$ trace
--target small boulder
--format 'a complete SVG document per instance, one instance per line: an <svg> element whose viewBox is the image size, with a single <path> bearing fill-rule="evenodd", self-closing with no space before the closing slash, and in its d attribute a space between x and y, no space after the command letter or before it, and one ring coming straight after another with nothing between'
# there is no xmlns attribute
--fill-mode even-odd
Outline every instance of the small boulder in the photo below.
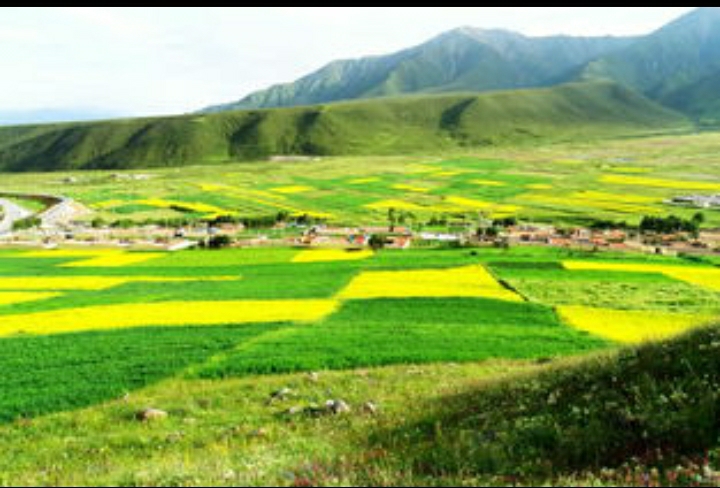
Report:
<svg viewBox="0 0 720 488"><path fill-rule="evenodd" d="M319 373L315 372L312 372L307 375L307 380L311 383L319 383L320 379L320 377Z"/></svg>
<svg viewBox="0 0 720 488"><path fill-rule="evenodd" d="M364 404L362 409L363 413L367 415L374 416L378 415L379 411L379 409L378 405L373 402L368 402Z"/></svg>
<svg viewBox="0 0 720 488"><path fill-rule="evenodd" d="M170 415L166 412L158 409L149 408L136 413L136 419L140 422L145 422L143 423L159 421L167 419Z"/></svg>
<svg viewBox="0 0 720 488"><path fill-rule="evenodd" d="M271 405L277 402L282 402L288 399L293 393L291 389L287 388L282 389L272 393L268 401L268 405Z"/></svg>
<svg viewBox="0 0 720 488"><path fill-rule="evenodd" d="M306 410L301 407L293 407L289 409L288 409L286 413L288 416L292 417L300 415L304 413L305 411Z"/></svg>
<svg viewBox="0 0 720 488"><path fill-rule="evenodd" d="M333 415L337 415L348 414L352 412L352 408L343 400L329 400L326 404L326 408L328 412Z"/></svg>

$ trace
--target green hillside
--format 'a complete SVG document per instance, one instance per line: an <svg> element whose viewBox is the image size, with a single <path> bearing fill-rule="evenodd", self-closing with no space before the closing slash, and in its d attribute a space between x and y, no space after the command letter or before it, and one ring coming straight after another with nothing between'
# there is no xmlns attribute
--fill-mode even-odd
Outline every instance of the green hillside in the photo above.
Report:
<svg viewBox="0 0 720 488"><path fill-rule="evenodd" d="M700 119L715 118L718 112L716 82L711 81L720 71L720 7L701 7L649 35L636 38L586 38L558 37L536 38L506 31L463 28L446 33L420 46L387 56L335 62L295 82L276 86L250 95L237 102L205 109L211 113L231 110L297 106L382 97L438 93L479 92L546 87L578 80L588 81L609 80L629 87L656 101Z"/></svg>
<svg viewBox="0 0 720 488"><path fill-rule="evenodd" d="M667 105L690 115L700 122L702 125L715 127L720 124L720 70L714 74L684 88L676 91L667 96L662 102Z"/></svg>
<svg viewBox="0 0 720 488"><path fill-rule="evenodd" d="M720 70L720 7L703 7L692 12L651 35L642 39L627 49L590 63L584 73L585 79L610 79L634 88L655 99L662 100L667 97L672 97L673 92L686 89Z"/></svg>
<svg viewBox="0 0 720 488"><path fill-rule="evenodd" d="M465 147L524 143L539 140L566 140L640 134L687 127L690 123L685 118L615 84L605 82L567 85L549 89L493 93L481 95L452 95L380 100L300 108L236 112L168 118L128 120L95 123L0 129L0 171L45 171L87 169L115 169L182 166L263 159L275 155L380 155L449 150Z"/></svg>
<svg viewBox="0 0 720 488"><path fill-rule="evenodd" d="M271 108L319 104L339 101L423 93L476 92L549 86L568 79L568 74L580 69L590 61L629 46L635 39L623 38L579 38L565 37L531 38L508 31L461 28L444 34L420 46L391 55L336 62L293 83L280 85L252 94L239 102L208 108L208 113L241 109Z"/></svg>

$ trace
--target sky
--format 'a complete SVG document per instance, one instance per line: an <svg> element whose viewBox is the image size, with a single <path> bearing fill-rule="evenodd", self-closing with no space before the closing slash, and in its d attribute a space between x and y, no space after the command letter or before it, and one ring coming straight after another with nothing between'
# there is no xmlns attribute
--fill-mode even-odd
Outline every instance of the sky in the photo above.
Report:
<svg viewBox="0 0 720 488"><path fill-rule="evenodd" d="M210 105L237 100L252 92L277 83L292 81L317 69L334 60L389 53L421 43L445 31L462 26L509 29L535 36L560 34L581 35L637 35L649 33L696 7L197 7L0 7L0 114L34 111L91 111L95 113L130 116L188 113Z"/></svg>

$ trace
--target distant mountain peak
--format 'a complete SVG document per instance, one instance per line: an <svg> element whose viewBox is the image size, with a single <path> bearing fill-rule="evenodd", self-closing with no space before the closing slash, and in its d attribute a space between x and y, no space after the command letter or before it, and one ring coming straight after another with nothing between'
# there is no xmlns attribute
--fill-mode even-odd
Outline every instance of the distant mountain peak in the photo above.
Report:
<svg viewBox="0 0 720 488"><path fill-rule="evenodd" d="M482 92L509 89L546 87L568 79L568 73L575 73L592 60L626 47L633 40L622 38L530 38L511 31L499 29L482 29L465 26L444 33L419 46L389 55L334 62L296 82L280 85L252 94L238 102L209 108L205 112L215 112L242 109L273 108L329 103L340 101L412 94L458 92Z"/></svg>
<svg viewBox="0 0 720 488"><path fill-rule="evenodd" d="M720 92L715 91L720 79L720 7L699 7L645 37L580 37L564 36L532 37L502 29L487 29L465 26L440 34L424 44L389 55L334 62L299 80L254 93L237 102L210 108L208 112L323 104L341 101L410 95L461 92L481 92L545 87L581 80L605 80L620 83L666 105L692 115L705 117L707 110L720 114Z"/></svg>

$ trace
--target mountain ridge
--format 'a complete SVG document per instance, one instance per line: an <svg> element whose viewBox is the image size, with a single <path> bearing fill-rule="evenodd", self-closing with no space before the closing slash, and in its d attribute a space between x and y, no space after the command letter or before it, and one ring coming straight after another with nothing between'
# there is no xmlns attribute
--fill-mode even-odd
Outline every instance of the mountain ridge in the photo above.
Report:
<svg viewBox="0 0 720 488"><path fill-rule="evenodd" d="M465 26L443 33L420 45L387 55L336 61L291 83L280 84L251 94L238 101L207 108L202 113L215 113L224 111L316 105L351 100L422 94L462 92L484 92L515 89L541 88L579 81L607 80L623 84L662 104L697 118L720 118L720 96L706 88L712 84L706 80L720 70L720 7L700 7L648 35L633 37L583 37L561 36L531 37L504 29L481 29ZM683 98L691 98L692 102L684 103ZM698 92L691 91L697 84ZM710 104L704 103L709 96Z"/></svg>
<svg viewBox="0 0 720 488"><path fill-rule="evenodd" d="M578 70L588 61L632 43L634 38L605 37L593 38L576 38L565 36L531 38L506 30L462 27L442 34L423 44L388 55L335 61L293 83L281 84L249 95L239 102L207 108L201 112L212 113L231 110L303 106L357 99L374 98L419 93L474 92L546 87L563 78L563 73ZM496 67L490 73L476 67L492 64ZM552 64L548 60L550 55L556 60Z"/></svg>

